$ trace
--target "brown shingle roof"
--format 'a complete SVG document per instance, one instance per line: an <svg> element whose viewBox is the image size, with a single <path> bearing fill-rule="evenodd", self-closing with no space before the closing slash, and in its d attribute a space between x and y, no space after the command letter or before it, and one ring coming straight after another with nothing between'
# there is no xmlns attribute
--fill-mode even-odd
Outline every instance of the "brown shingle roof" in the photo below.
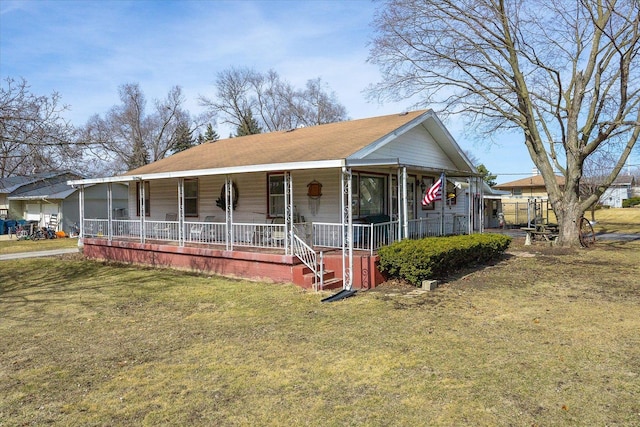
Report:
<svg viewBox="0 0 640 427"><path fill-rule="evenodd" d="M389 134L423 114L425 110L406 113L340 122L285 131L280 131L221 140L211 143L206 143L128 172L126 175L148 174L192 170L224 168L254 165L344 159Z"/></svg>
<svg viewBox="0 0 640 427"><path fill-rule="evenodd" d="M500 189L525 188L530 187L545 187L544 181L542 175L534 175L529 177L505 183L493 186L495 187L493 188ZM565 177L556 175L556 181L560 186L564 186L565 182Z"/></svg>

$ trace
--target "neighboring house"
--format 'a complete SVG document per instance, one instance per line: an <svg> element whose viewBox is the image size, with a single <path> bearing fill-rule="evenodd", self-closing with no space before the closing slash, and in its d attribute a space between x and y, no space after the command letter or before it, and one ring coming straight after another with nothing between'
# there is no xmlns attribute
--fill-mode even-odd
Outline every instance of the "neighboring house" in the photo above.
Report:
<svg viewBox="0 0 640 427"><path fill-rule="evenodd" d="M76 224L79 224L79 192L77 188L70 187L66 182L70 180L82 179L82 176L69 172L50 172L24 176L17 176L0 179L0 213L8 220L23 220L37 222L39 226L47 226L50 222L51 215L55 215L57 219L56 229L70 233ZM104 211L104 201L107 196L106 184L98 184L85 187L85 210L93 215L101 215ZM124 213L127 207L128 199L128 186L124 184L117 184L114 188L112 196L113 206L117 213Z"/></svg>
<svg viewBox="0 0 640 427"><path fill-rule="evenodd" d="M508 194L501 197L501 203L506 222L510 225L526 225L532 222L540 219L547 222L556 222L556 217L550 205L548 195L543 178L535 168L532 176L517 180L495 185L494 189L508 192ZM556 175L556 181L561 188L564 187L565 181L564 177Z"/></svg>
<svg viewBox="0 0 640 427"><path fill-rule="evenodd" d="M129 183L129 221L110 217L105 220L95 219L85 212L81 226L85 255L96 258L106 258L247 277L263 278L315 288L339 284L347 289L372 287L384 280L376 268L378 247L400 239L434 235L468 233L482 230L482 180L463 152L432 110L428 110L315 126L221 140L200 145L116 177L69 181L81 189L99 183ZM441 175L445 175L445 198L422 207L423 194Z"/></svg>
<svg viewBox="0 0 640 427"><path fill-rule="evenodd" d="M517 180L500 184L494 186L495 189L509 192L509 196L504 198L504 200L511 199L548 199L548 195L543 178L536 170L532 176ZM565 181L564 177L556 175L556 181L560 187L564 187Z"/></svg>
<svg viewBox="0 0 640 427"><path fill-rule="evenodd" d="M510 195L509 191L503 191L492 188L487 184L483 182L484 218L484 229L502 228L506 228L506 222L503 210L502 198Z"/></svg>
<svg viewBox="0 0 640 427"><path fill-rule="evenodd" d="M625 175L617 177L609 188L604 192L600 198L600 203L603 205L615 208L621 208L624 200L633 197L633 190L636 184L634 176L628 175Z"/></svg>

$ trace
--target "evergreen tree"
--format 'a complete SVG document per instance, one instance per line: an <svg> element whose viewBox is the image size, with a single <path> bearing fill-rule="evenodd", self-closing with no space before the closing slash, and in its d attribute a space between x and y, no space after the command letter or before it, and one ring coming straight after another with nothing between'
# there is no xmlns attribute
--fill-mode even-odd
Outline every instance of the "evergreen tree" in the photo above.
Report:
<svg viewBox="0 0 640 427"><path fill-rule="evenodd" d="M196 145L196 141L192 138L192 134L189 128L186 124L182 123L177 126L176 132L176 136L177 140L174 148L175 152L179 152L184 151Z"/></svg>
<svg viewBox="0 0 640 427"><path fill-rule="evenodd" d="M212 123L208 123L206 131L203 137L205 142L212 142L216 141L220 139L220 137L211 124Z"/></svg>
<svg viewBox="0 0 640 427"><path fill-rule="evenodd" d="M251 110L246 110L241 120L241 124L237 126L236 133L236 137L262 133L262 130L257 121L254 117Z"/></svg>
<svg viewBox="0 0 640 427"><path fill-rule="evenodd" d="M497 184L495 180L498 176L496 175L491 174L489 170L486 168L484 164L479 164L476 168L479 173L482 174L483 180L491 187L492 187Z"/></svg>

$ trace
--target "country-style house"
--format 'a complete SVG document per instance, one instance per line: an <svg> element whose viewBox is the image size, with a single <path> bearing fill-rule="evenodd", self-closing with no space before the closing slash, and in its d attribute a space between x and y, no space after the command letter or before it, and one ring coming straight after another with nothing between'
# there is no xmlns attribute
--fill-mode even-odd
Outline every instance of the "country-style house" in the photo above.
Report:
<svg viewBox="0 0 640 427"><path fill-rule="evenodd" d="M68 181L79 188L98 183L129 183L129 219L113 218L107 199L103 218L91 218L81 212L81 240L86 256L173 267L292 283L317 289L343 285L344 289L373 287L384 279L376 268L378 248L400 239L436 235L471 233L482 229L482 181L464 153L433 111L427 110L294 129L209 142L144 166L120 176ZM445 186L442 199L425 206L421 204L425 191L444 175Z"/></svg>

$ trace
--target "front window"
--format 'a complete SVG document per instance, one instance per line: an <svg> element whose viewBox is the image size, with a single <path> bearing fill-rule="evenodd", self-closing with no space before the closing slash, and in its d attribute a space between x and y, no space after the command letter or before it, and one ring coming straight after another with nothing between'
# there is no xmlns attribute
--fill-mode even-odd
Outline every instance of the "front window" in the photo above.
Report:
<svg viewBox="0 0 640 427"><path fill-rule="evenodd" d="M285 197L284 174L270 174L268 177L268 211L270 217L284 217L285 205Z"/></svg>
<svg viewBox="0 0 640 427"><path fill-rule="evenodd" d="M184 179L184 209L186 217L198 217L198 179Z"/></svg>
<svg viewBox="0 0 640 427"><path fill-rule="evenodd" d="M353 195L354 215L361 217L385 213L385 207L386 181L384 176L373 176L354 174L352 187Z"/></svg>

